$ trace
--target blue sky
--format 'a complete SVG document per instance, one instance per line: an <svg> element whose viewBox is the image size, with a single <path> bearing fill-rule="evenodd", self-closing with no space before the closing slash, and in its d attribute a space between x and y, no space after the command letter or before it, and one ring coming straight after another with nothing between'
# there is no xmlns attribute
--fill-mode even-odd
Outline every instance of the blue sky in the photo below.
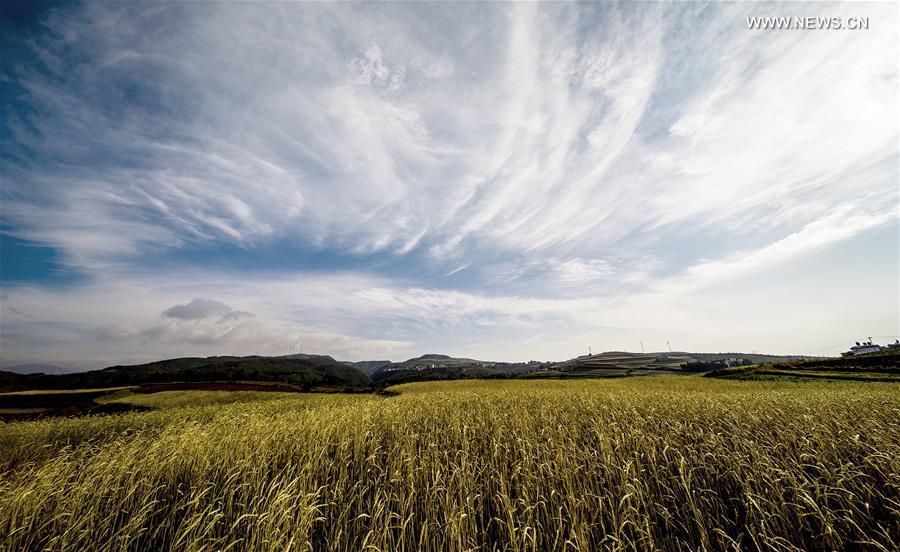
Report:
<svg viewBox="0 0 900 552"><path fill-rule="evenodd" d="M82 368L184 355L320 353L343 359L403 359L429 351L499 360L564 359L592 350L666 350L739 351L833 354L860 337L900 335L898 212L898 28L895 4L702 4L98 3L3 5L2 128L0 363L43 362ZM865 31L759 31L746 28L748 15L870 17Z"/></svg>

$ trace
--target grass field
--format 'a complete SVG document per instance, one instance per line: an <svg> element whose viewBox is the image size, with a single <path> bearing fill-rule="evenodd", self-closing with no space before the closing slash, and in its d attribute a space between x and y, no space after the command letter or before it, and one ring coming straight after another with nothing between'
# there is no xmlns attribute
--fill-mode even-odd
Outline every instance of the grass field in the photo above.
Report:
<svg viewBox="0 0 900 552"><path fill-rule="evenodd" d="M113 400L157 409L116 415L50 419L0 424L0 550L601 550L605 549L680 550L774 549L778 550L897 549L900 538L900 387L894 383L731 381L689 376L590 380L466 381L398 385L399 396L203 391L175 391L141 395L120 392Z"/></svg>

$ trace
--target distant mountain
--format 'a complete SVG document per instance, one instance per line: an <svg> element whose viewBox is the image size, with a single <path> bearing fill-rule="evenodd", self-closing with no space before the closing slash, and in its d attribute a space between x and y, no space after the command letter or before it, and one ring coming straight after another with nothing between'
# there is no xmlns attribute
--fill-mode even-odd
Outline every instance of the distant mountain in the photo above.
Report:
<svg viewBox="0 0 900 552"><path fill-rule="evenodd" d="M456 379L487 379L515 377L536 370L540 363L510 363L478 360L469 358L457 358L441 354L425 354L402 362L386 364L371 374L373 381L386 385L417 381Z"/></svg>
<svg viewBox="0 0 900 552"><path fill-rule="evenodd" d="M638 353L617 351L611 351L590 355L582 356L552 365L550 370L565 375L585 375L610 376L622 371L633 374L646 374L688 371L706 371L725 366L794 360L804 358L796 355L768 355L752 353L712 353L666 352Z"/></svg>
<svg viewBox="0 0 900 552"><path fill-rule="evenodd" d="M687 353L635 353L616 351L610 351L591 355L582 356L552 365L551 369L560 372L580 372L617 370L622 371L676 371L681 370L682 365L696 360Z"/></svg>
<svg viewBox="0 0 900 552"><path fill-rule="evenodd" d="M35 364L15 366L0 372L0 391L31 389L70 389L181 382L271 382L288 384L303 389L325 387L358 390L416 381L459 379L485 379L531 377L612 377L628 375L706 371L723 367L752 363L789 361L805 357L732 353L636 353L612 351L578 357L562 362L543 362L513 363L488 361L437 354L426 354L397 363L384 360L353 362L341 362L324 355L297 354L274 357L252 356L229 356L177 358L133 366L116 366L87 372L69 373L56 366Z"/></svg>
<svg viewBox="0 0 900 552"><path fill-rule="evenodd" d="M283 357L269 357L253 356L243 357L225 356L202 358L179 358L132 366L116 366L88 372L56 375L38 374L17 374L9 372L0 372L0 388L8 390L17 389L62 389L93 388L154 383L226 381L260 381L285 383L308 389L319 386L330 386L346 388L368 388L372 382L369 377L357 370L328 356L308 355L291 355Z"/></svg>
<svg viewBox="0 0 900 552"><path fill-rule="evenodd" d="M377 360L373 361L369 361L349 362L345 363L354 367L361 371L368 376L369 376L381 369L392 364L392 361L382 360Z"/></svg>
<svg viewBox="0 0 900 552"><path fill-rule="evenodd" d="M37 374L41 373L46 374L65 374L74 372L74 370L69 370L55 365L31 363L4 367L2 370L18 374Z"/></svg>
<svg viewBox="0 0 900 552"><path fill-rule="evenodd" d="M430 368L456 366L478 366L493 365L498 363L465 358L455 358L447 355L439 354L423 354L423 355L401 362L391 364L391 369L420 368Z"/></svg>

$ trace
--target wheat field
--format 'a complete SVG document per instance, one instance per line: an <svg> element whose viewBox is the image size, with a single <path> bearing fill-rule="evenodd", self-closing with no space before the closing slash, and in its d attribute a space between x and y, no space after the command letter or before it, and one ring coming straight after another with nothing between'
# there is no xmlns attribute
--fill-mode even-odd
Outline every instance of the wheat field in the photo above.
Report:
<svg viewBox="0 0 900 552"><path fill-rule="evenodd" d="M734 382L675 376L665 377L567 381L472 381L410 384L397 387L399 396L197 392L168 392L133 397L122 391L113 401L139 400L156 411L0 424L0 550L376 550L387 551L468 550L897 550L900 534L900 387L896 384Z"/></svg>

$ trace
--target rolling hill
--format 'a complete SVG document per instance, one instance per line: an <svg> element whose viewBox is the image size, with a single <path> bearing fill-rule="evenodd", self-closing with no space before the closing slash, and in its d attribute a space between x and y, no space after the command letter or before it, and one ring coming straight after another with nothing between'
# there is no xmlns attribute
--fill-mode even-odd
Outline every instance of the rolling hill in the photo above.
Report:
<svg viewBox="0 0 900 552"><path fill-rule="evenodd" d="M795 361L801 357L730 353L636 353L611 351L553 363L532 361L525 363L496 362L437 354L426 354L400 362L382 361L341 362L324 355L298 354L274 357L244 356L184 357L131 366L115 366L87 372L58 374L40 373L25 374L0 371L0 391L13 391L33 389L87 389L135 385L213 382L262 382L286 384L301 391L322 388L350 390L363 390L416 381L464 379L486 379L532 377L610 377L706 371L733 365L735 360L744 363Z"/></svg>
<svg viewBox="0 0 900 552"><path fill-rule="evenodd" d="M71 373L75 371L54 365L46 364L19 364L21 365L7 366L2 368L3 371L21 374L64 374Z"/></svg>
<svg viewBox="0 0 900 552"><path fill-rule="evenodd" d="M872 382L877 381L900 382L900 347L859 355L824 358L808 358L779 361L762 362L751 366L722 368L706 372L706 377L742 380L832 380L863 381Z"/></svg>
<svg viewBox="0 0 900 552"><path fill-rule="evenodd" d="M754 353L705 353L671 352L636 353L617 351L612 351L591 355L587 355L560 362L540 362L514 363L489 361L438 354L427 354L401 362L371 361L348 363L368 375L379 385L389 385L417 381L458 379L485 379L531 377L613 377L706 371L729 365L796 360L804 357L796 356L762 355Z"/></svg>
<svg viewBox="0 0 900 552"><path fill-rule="evenodd" d="M695 360L686 354L633 353L613 351L579 357L554 365L553 369L564 372L602 370L651 370L680 371L683 365Z"/></svg>
<svg viewBox="0 0 900 552"><path fill-rule="evenodd" d="M513 363L485 361L468 358L460 358L439 354L426 354L401 362L384 365L372 374L372 379L377 383L385 385L416 381L455 379L488 379L516 377L534 371L543 364L535 362L527 363Z"/></svg>
<svg viewBox="0 0 900 552"><path fill-rule="evenodd" d="M328 356L312 355L291 355L278 357L249 356L245 357L221 356L204 358L196 357L178 358L131 366L114 366L99 370L61 375L39 374L24 375L0 371L0 390L8 391L30 389L76 389L179 382L222 382L253 381L285 383L305 390L323 386L353 389L363 389L371 386L371 379L360 371Z"/></svg>

